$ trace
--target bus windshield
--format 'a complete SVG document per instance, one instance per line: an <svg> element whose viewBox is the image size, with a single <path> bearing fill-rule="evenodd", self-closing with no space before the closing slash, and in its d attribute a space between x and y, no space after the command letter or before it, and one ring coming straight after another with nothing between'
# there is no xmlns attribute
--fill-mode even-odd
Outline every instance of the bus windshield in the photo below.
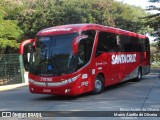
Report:
<svg viewBox="0 0 160 120"><path fill-rule="evenodd" d="M74 53L73 55L72 43L74 39L75 38L79 35L77 34L72 34L70 35L65 35L47 36L38 36L36 41L35 48L31 54L30 61L30 65L29 72L35 75L46 76L57 76L74 72L76 69L76 59Z"/></svg>

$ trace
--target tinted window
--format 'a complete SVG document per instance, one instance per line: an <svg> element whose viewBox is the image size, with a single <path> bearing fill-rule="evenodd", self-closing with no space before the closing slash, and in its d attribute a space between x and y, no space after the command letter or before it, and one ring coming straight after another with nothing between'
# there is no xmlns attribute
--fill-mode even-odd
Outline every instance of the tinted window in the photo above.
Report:
<svg viewBox="0 0 160 120"><path fill-rule="evenodd" d="M144 39L141 39L137 37L123 35L119 35L121 48L120 51L125 52L143 52L145 48L144 43Z"/></svg>
<svg viewBox="0 0 160 120"><path fill-rule="evenodd" d="M99 38L97 48L96 55L103 54L101 53L108 52L120 52L118 51L123 52L143 52L147 50L145 49L149 49L145 47L149 46L146 44L148 44L145 39L141 39L137 37L130 36L124 35L120 35L112 33L106 32L100 32L99 34Z"/></svg>
<svg viewBox="0 0 160 120"><path fill-rule="evenodd" d="M85 43L84 43L86 47L85 48L86 57L85 58L86 64L90 59L91 55L94 41L96 32L92 30L88 30L90 31L83 31L82 33L83 35L87 35L88 37Z"/></svg>
<svg viewBox="0 0 160 120"><path fill-rule="evenodd" d="M83 39L79 42L79 46L78 59L78 68L80 68L87 64L89 61L90 60L93 46L95 35L96 32L91 30L89 31L84 31L83 30L82 35L86 35L89 37L85 39Z"/></svg>
<svg viewBox="0 0 160 120"><path fill-rule="evenodd" d="M120 48L119 43L119 38L116 34L112 33L104 32L100 32L99 35L98 43L97 48L96 54L98 55L104 52L118 52L119 50L119 46Z"/></svg>

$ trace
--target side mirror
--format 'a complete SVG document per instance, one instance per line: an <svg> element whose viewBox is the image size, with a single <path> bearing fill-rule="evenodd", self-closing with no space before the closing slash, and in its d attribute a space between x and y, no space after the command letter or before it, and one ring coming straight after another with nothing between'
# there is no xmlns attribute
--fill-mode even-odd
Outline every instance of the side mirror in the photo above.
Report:
<svg viewBox="0 0 160 120"><path fill-rule="evenodd" d="M24 66L25 63L26 65L26 62L23 63L24 51L25 46L31 43L34 43L35 41L35 39L30 39L23 41L20 45L20 51L19 49L20 56L20 60L23 61L19 63L21 64L19 65ZM25 58L29 63L30 53L29 55L28 53L27 58ZM28 70L28 65L27 67L25 66L25 70ZM22 75L23 74L23 70L21 70Z"/></svg>
<svg viewBox="0 0 160 120"><path fill-rule="evenodd" d="M79 42L84 39L88 38L88 36L86 35L83 35L76 37L74 40L72 45L73 49L73 53L76 54L78 53Z"/></svg>
<svg viewBox="0 0 160 120"><path fill-rule="evenodd" d="M21 43L20 47L20 51L19 51L22 56L24 53L24 46L35 41L35 39L28 39L30 40L26 40Z"/></svg>
<svg viewBox="0 0 160 120"><path fill-rule="evenodd" d="M31 43L29 43L27 49L27 54L26 52L27 58L28 63L29 62L32 54L33 54L34 51L35 53L35 46L33 42Z"/></svg>

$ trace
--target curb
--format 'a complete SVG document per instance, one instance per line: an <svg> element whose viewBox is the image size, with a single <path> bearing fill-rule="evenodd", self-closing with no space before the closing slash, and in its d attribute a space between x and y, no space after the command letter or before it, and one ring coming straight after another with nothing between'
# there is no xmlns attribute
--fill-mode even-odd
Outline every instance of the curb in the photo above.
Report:
<svg viewBox="0 0 160 120"><path fill-rule="evenodd" d="M21 87L26 86L29 84L27 83L22 83L20 84L16 84L10 85L0 86L0 91L10 90L13 89Z"/></svg>

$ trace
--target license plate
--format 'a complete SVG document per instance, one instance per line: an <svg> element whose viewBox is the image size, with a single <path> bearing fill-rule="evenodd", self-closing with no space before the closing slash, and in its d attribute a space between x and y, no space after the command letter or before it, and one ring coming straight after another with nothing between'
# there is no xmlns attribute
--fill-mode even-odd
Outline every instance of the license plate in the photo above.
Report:
<svg viewBox="0 0 160 120"><path fill-rule="evenodd" d="M43 89L43 92L48 93L52 92L51 91L51 89Z"/></svg>

